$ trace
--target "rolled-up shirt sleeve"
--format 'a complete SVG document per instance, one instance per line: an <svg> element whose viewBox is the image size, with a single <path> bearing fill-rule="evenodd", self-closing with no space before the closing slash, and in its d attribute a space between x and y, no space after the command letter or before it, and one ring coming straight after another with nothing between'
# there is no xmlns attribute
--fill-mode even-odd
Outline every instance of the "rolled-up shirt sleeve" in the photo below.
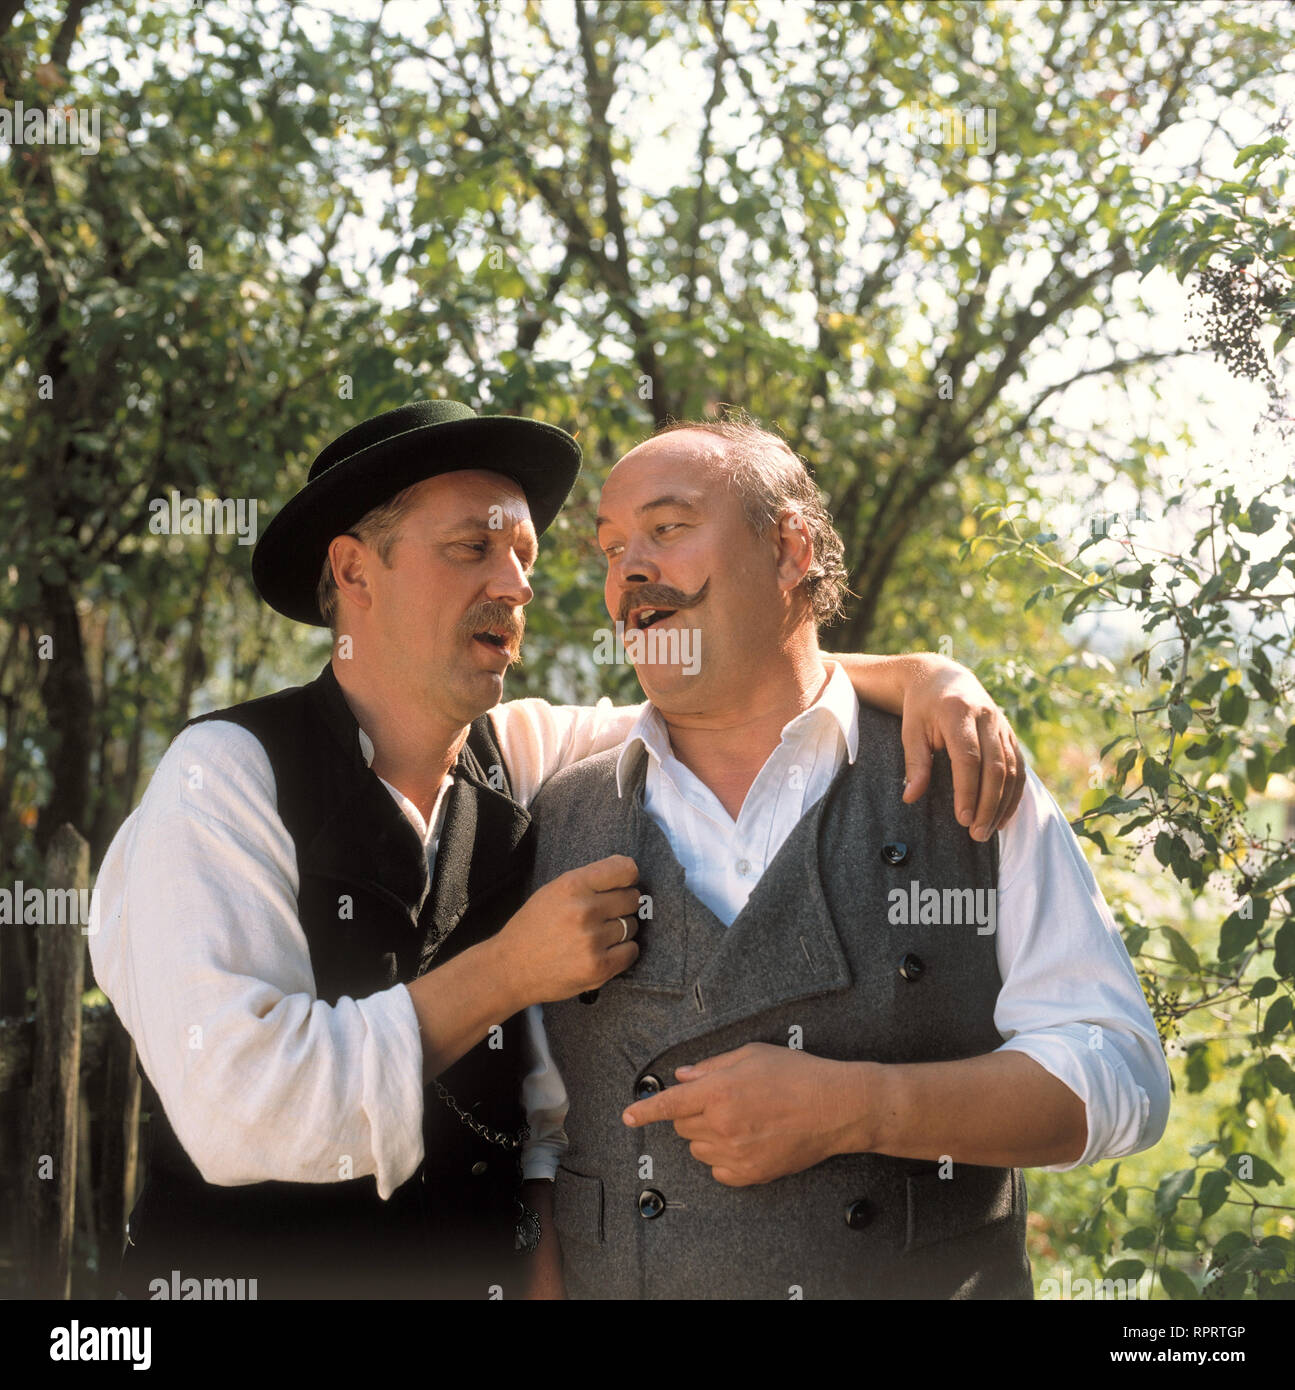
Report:
<svg viewBox="0 0 1295 1390"><path fill-rule="evenodd" d="M98 878L99 928L88 938L95 977L135 1041L142 1064L181 1143L207 1182L229 1187L269 1180L324 1183L373 1174L384 1200L415 1171L422 1158L423 1064L419 1031L411 997L403 985L331 1005L317 999L308 946L298 915L296 858L292 839L277 813L273 773L264 750L251 733L227 721L211 721L183 730L162 759L137 810L128 818L110 847Z"/></svg>
<svg viewBox="0 0 1295 1390"><path fill-rule="evenodd" d="M1163 1134L1169 1111L1170 1077L1158 1034L1131 960L1075 836L1058 805L1031 770L1021 803L1011 822L1001 831L996 946L1002 985L993 1018L1004 1041L1002 1048L1027 1054L1084 1101L1088 1135L1083 1153L1071 1163L1048 1165L1044 1171L1062 1171L1150 1148Z"/></svg>

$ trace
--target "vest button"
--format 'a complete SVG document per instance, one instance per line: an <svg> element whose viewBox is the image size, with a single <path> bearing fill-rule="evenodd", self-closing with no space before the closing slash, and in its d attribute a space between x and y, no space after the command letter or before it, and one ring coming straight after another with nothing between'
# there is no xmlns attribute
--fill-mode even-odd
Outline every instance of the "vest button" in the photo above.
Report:
<svg viewBox="0 0 1295 1390"><path fill-rule="evenodd" d="M857 1199L845 1207L845 1221L850 1230L862 1230L870 1224L873 1216L872 1204L863 1199Z"/></svg>
<svg viewBox="0 0 1295 1390"><path fill-rule="evenodd" d="M636 1100L642 1100L659 1093L664 1089L663 1084L658 1077L650 1073L645 1073L636 1081L635 1095Z"/></svg>
<svg viewBox="0 0 1295 1390"><path fill-rule="evenodd" d="M480 1176L486 1173L489 1165L483 1160L478 1160L472 1164L470 1172L474 1176Z"/></svg>
<svg viewBox="0 0 1295 1390"><path fill-rule="evenodd" d="M638 1195L638 1208L640 1216L645 1219L653 1219L659 1216L664 1211L666 1203L664 1197L659 1191L652 1189L646 1189Z"/></svg>
<svg viewBox="0 0 1295 1390"><path fill-rule="evenodd" d="M907 861L909 852L907 844L903 841L884 844L881 850L881 857L884 862L891 865L900 865Z"/></svg>
<svg viewBox="0 0 1295 1390"><path fill-rule="evenodd" d="M921 958L914 954L908 953L903 958L899 967L899 972L902 978L909 982L915 982L924 974L926 967Z"/></svg>

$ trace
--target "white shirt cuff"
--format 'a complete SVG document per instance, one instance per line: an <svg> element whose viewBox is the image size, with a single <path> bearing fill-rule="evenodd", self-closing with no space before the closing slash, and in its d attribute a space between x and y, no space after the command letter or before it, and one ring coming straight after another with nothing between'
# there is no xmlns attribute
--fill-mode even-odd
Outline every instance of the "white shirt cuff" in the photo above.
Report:
<svg viewBox="0 0 1295 1390"><path fill-rule="evenodd" d="M384 1201L414 1173L423 1157L423 1067L422 1044L416 1012L408 989L402 984L355 1001L367 1024L362 1054L363 1092L372 1129L372 1145L378 1194Z"/></svg>
<svg viewBox="0 0 1295 1390"><path fill-rule="evenodd" d="M1000 1051L1014 1050L1028 1055L1084 1102L1087 1132L1084 1150L1074 1162L1040 1166L1043 1171L1064 1172L1109 1158L1120 1157L1148 1147L1160 1136L1145 1133L1151 1105L1147 1093L1137 1082L1105 1031L1093 1025L1074 1023L1017 1036L1002 1045Z"/></svg>

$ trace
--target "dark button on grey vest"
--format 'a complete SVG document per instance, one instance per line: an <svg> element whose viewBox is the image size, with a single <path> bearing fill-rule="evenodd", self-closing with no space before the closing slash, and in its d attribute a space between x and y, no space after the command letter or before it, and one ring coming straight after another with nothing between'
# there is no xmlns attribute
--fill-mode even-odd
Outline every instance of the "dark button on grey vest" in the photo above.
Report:
<svg viewBox="0 0 1295 1390"><path fill-rule="evenodd" d="M486 716L475 722L458 760L431 883L424 846L397 804L362 759L356 723L329 665L314 682L203 717L237 722L260 740L274 769L278 812L294 841L298 870L298 909L320 1000L332 1004L406 983L499 929L520 903L532 845L529 813L511 799L503 760ZM519 1172L517 1156L477 1136L428 1087L423 1120L425 1159L413 1176L383 1202L372 1176L321 1183L264 1182L229 1188L208 1184L184 1150L145 1077L146 1137L145 1185L132 1216L121 1285L128 1296L147 1298L153 1279L258 1279L257 1297L486 1297L495 1283L510 1297L523 1273L513 1247ZM485 1127L515 1135L523 1121L519 1087L528 1065L522 1019L519 1015L445 1071L440 1079L463 1108Z"/></svg>
<svg viewBox="0 0 1295 1390"><path fill-rule="evenodd" d="M845 1061L916 1062L959 1059L993 1051L1003 1042L992 1021L1000 980L993 937L974 923L891 922L892 891L916 903L926 891L996 889L998 843L978 844L956 823L948 758L937 758L931 790L915 805L902 805L903 757L898 718L862 707L857 761L841 768L826 795L800 820L760 879L744 909L727 929L688 889L667 839L641 803L647 755L640 746L624 799L616 796L616 751L577 764L552 779L533 808L537 835L534 887L577 865L617 852L634 857L651 912L639 926L640 957L632 969L608 983L591 1004L575 1000L544 1006L548 1038L570 1096L569 1147L557 1176L555 1211L569 1293L575 1298L1032 1298L1032 1283L1025 1245L1026 1191L1020 1171L907 1160L871 1154L837 1156L811 1169L756 1187L730 1188L716 1182L667 1121L633 1131L619 1119L627 1103L674 1079L674 1068L759 1040Z"/></svg>

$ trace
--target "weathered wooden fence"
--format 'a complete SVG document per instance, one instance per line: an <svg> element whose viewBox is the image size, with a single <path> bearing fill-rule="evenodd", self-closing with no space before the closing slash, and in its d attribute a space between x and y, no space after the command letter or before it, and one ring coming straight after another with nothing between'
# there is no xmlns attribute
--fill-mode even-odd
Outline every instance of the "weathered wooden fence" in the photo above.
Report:
<svg viewBox="0 0 1295 1390"><path fill-rule="evenodd" d="M16 1145L16 1198L11 1243L14 1259L13 1296L64 1299L71 1295L112 1297L126 1218L134 1202L137 1178L140 1089L134 1045L109 1006L82 1007L88 973L85 923L74 921L36 926L36 1000L32 1015L0 1020L0 1096L25 1093ZM46 886L56 890L89 889L89 845L67 824L54 835L47 858Z"/></svg>

